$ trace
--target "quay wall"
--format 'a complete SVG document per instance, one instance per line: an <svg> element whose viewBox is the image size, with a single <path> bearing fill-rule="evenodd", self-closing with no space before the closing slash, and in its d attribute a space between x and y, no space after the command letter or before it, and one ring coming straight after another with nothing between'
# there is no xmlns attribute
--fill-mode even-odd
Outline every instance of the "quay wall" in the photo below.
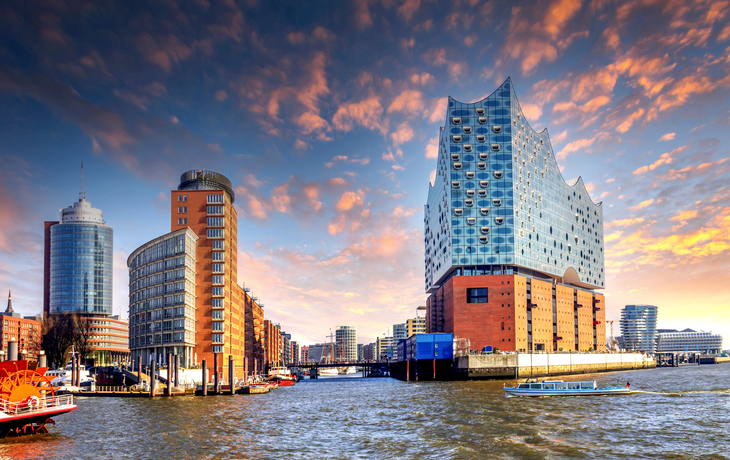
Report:
<svg viewBox="0 0 730 460"><path fill-rule="evenodd" d="M468 379L529 378L562 375L591 373L653 368L657 366L654 359L640 353L560 353L556 354L548 353L521 353L519 354L473 355L456 357L454 361L454 378L459 379Z"/></svg>

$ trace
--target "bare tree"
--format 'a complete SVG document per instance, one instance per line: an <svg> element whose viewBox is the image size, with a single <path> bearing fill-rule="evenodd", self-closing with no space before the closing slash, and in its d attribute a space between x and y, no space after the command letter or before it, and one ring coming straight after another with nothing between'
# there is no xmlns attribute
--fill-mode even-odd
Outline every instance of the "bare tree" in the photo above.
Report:
<svg viewBox="0 0 730 460"><path fill-rule="evenodd" d="M73 317L69 314L63 314L52 317L48 316L43 320L41 334L41 343L42 349L46 352L48 361L50 366L65 366L67 355L74 343L75 326Z"/></svg>
<svg viewBox="0 0 730 460"><path fill-rule="evenodd" d="M76 315L74 319L75 326L74 331L74 344L75 350L80 356L85 364L88 356L94 349L92 345L93 327L94 327L92 319L90 316Z"/></svg>

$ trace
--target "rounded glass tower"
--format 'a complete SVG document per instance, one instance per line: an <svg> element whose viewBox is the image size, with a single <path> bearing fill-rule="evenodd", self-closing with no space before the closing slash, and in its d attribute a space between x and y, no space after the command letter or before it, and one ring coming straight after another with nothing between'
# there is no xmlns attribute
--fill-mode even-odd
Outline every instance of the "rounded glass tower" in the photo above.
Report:
<svg viewBox="0 0 730 460"><path fill-rule="evenodd" d="M94 208L82 196L78 202L60 211L60 223L51 227L50 282L50 314L70 313L75 314L94 314L113 315L112 295L113 251L113 229L104 223L101 210Z"/></svg>

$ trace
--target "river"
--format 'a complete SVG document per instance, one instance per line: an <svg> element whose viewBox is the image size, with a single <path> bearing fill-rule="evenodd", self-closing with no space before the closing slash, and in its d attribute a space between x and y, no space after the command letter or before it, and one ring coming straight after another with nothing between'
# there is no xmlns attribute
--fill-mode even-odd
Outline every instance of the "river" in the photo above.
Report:
<svg viewBox="0 0 730 460"><path fill-rule="evenodd" d="M403 382L388 378L331 378L306 381L262 395L250 395L140 399L77 397L78 410L58 418L47 434L0 441L0 458L24 459L62 458L95 459L104 458L175 459L200 458L303 459L382 459L589 458L665 459L670 458L730 458L730 363L565 377L565 381L597 379L599 386L631 384L632 389L653 392L617 397L504 398L501 381L463 382Z"/></svg>

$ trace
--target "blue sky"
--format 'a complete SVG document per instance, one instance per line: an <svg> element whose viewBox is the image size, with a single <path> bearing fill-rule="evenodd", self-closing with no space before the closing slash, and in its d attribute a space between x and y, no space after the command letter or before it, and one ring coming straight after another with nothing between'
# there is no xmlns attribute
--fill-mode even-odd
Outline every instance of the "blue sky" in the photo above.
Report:
<svg viewBox="0 0 730 460"><path fill-rule="evenodd" d="M86 196L115 230L115 307L127 312L126 256L139 245L169 230L169 193L185 170L203 168L222 172L234 182L239 216L239 277L265 305L265 314L303 343L319 341L338 324L357 324L362 343L411 316L423 302L423 206L435 164L435 142L448 95L465 102L482 99L510 75L523 108L534 129L548 128L565 178L582 176L594 199L605 205L608 317L617 319L621 306L635 302L659 305L659 326L711 330L730 336L728 272L730 245L729 136L730 4L724 1L564 0L530 2L460 1L247 2L94 2L10 2L0 6L0 261L0 281L13 287L15 309L31 315L42 309L42 224L78 198L80 162L86 165Z"/></svg>

